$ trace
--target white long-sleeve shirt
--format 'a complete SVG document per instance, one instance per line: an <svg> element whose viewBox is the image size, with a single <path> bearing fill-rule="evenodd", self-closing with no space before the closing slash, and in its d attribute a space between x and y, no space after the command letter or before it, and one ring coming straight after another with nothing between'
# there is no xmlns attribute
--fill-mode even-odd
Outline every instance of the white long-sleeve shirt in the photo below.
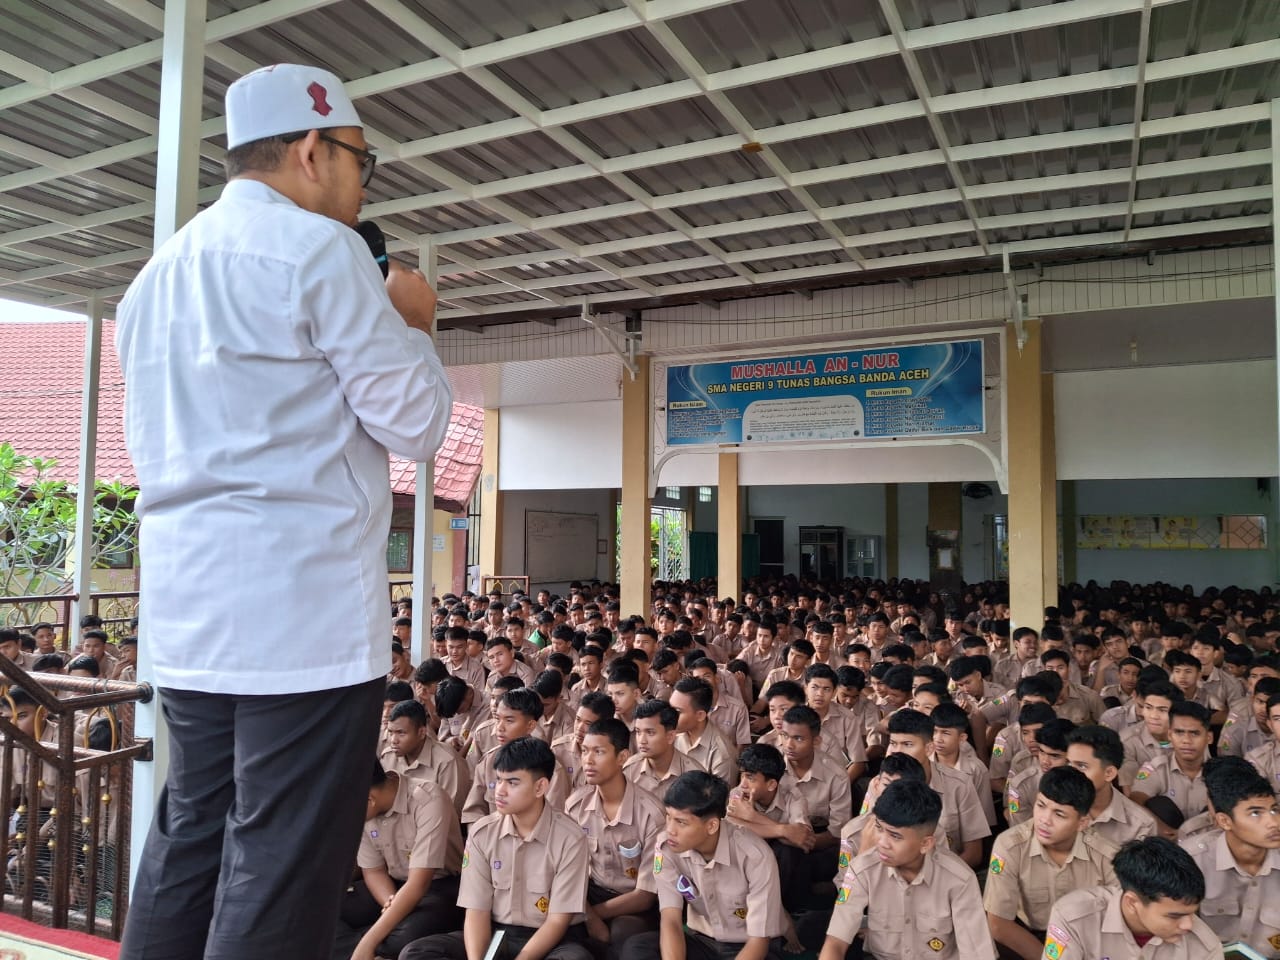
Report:
<svg viewBox="0 0 1280 960"><path fill-rule="evenodd" d="M387 450L416 461L431 457L444 439L453 397L429 336L407 327L390 302L380 273L361 237L345 225L302 209L263 183L235 179L218 199L161 247L132 283L117 312L116 343L126 381L126 441L140 484L141 642L150 647L158 686L218 693L275 694L321 690L367 682L389 671L391 630L385 556L391 509Z"/></svg>

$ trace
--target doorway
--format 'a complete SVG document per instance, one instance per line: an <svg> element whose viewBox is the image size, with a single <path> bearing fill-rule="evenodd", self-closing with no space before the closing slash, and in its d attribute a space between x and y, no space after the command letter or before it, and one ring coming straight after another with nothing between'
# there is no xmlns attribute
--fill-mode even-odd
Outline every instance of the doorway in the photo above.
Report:
<svg viewBox="0 0 1280 960"><path fill-rule="evenodd" d="M762 577L778 579L782 577L785 571L784 517L758 517L752 519L753 529L758 538L759 550L759 572Z"/></svg>
<svg viewBox="0 0 1280 960"><path fill-rule="evenodd" d="M844 548L844 529L839 527L823 526L805 526L799 528L800 544L800 567L799 574L802 579L814 579L822 581L833 581L841 578L841 570Z"/></svg>

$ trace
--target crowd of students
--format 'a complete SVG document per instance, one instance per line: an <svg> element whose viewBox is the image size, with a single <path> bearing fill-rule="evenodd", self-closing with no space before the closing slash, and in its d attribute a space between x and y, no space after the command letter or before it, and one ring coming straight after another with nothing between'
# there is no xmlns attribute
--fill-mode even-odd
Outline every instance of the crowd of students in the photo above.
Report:
<svg viewBox="0 0 1280 960"><path fill-rule="evenodd" d="M1037 626L1012 629L999 583L954 598L930 596L922 585L889 581L820 590L791 582L718 600L705 584L656 584L652 609L624 619L612 587L574 587L566 597L445 596L430 609L430 657L415 665L409 656L412 604L398 605L378 754L371 758L367 818L333 953L336 960L482 958L499 932L498 958L581 960L786 957L961 958L1213 958L1230 949L1280 959L1280 693L1277 604L1268 593L1193 594L1160 586L1069 589Z"/></svg>

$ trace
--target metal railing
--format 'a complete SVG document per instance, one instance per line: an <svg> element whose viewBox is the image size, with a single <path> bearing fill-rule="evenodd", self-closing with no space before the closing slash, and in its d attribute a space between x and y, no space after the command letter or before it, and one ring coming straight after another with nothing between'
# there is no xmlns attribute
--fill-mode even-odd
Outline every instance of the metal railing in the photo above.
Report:
<svg viewBox="0 0 1280 960"><path fill-rule="evenodd" d="M152 758L152 741L134 739L132 705L153 698L151 685L31 672L0 656L0 809L0 845L5 857L5 878L0 890L0 910L58 928L72 928L120 939L127 909L133 761ZM15 697L15 687L28 695Z"/></svg>

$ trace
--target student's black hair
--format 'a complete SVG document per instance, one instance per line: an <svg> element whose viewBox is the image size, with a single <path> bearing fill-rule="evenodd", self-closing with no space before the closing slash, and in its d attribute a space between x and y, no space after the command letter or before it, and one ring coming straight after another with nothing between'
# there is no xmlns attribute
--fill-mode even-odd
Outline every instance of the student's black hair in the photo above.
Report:
<svg viewBox="0 0 1280 960"><path fill-rule="evenodd" d="M435 658L426 658L414 669L413 680L424 686L441 683L446 677L450 676L448 669L443 661Z"/></svg>
<svg viewBox="0 0 1280 960"><path fill-rule="evenodd" d="M916 656L911 646L905 643L893 643L884 648L881 655L884 658L893 657L907 664L913 664Z"/></svg>
<svg viewBox="0 0 1280 960"><path fill-rule="evenodd" d="M1231 643L1225 646L1224 655L1224 663L1235 666L1250 667L1254 661L1253 652L1243 645Z"/></svg>
<svg viewBox="0 0 1280 960"><path fill-rule="evenodd" d="M1280 678L1275 677L1265 676L1258 679L1254 686L1253 696L1263 695L1269 698L1273 696L1280 695Z"/></svg>
<svg viewBox="0 0 1280 960"><path fill-rule="evenodd" d="M929 835L935 831L942 812L942 798L927 783L903 778L889 783L874 803L873 812L877 820L894 828L916 828Z"/></svg>
<svg viewBox="0 0 1280 960"><path fill-rule="evenodd" d="M822 722L817 712L810 707L801 705L790 707L783 716L782 722L786 724L802 725L808 727L815 737L821 734Z"/></svg>
<svg viewBox="0 0 1280 960"><path fill-rule="evenodd" d="M376 787L383 785L387 780L387 774L380 761L375 759L373 765L371 779L371 786Z"/></svg>
<svg viewBox="0 0 1280 960"><path fill-rule="evenodd" d="M10 686L8 690L8 695L14 707L29 706L34 707L39 706L30 693L21 687L15 686Z"/></svg>
<svg viewBox="0 0 1280 960"><path fill-rule="evenodd" d="M1093 650L1099 649L1101 645L1100 639L1091 633L1083 633L1075 636L1071 642L1071 646L1083 646Z"/></svg>
<svg viewBox="0 0 1280 960"><path fill-rule="evenodd" d="M456 716L464 701L469 688L465 681L458 677L450 676L440 683L436 688L434 696L437 713L444 719L450 719Z"/></svg>
<svg viewBox="0 0 1280 960"><path fill-rule="evenodd" d="M1169 713L1171 726L1175 717L1190 718L1200 723L1206 731L1211 729L1211 715L1209 710L1197 702L1186 700L1172 704Z"/></svg>
<svg viewBox="0 0 1280 960"><path fill-rule="evenodd" d="M1192 644L1198 643L1209 646L1216 650L1224 649L1224 643L1221 635L1217 628L1210 625L1206 625L1199 630L1192 639Z"/></svg>
<svg viewBox="0 0 1280 960"><path fill-rule="evenodd" d="M832 684L833 688L837 685L838 678L836 672L829 664L821 663L815 663L806 668L803 674L803 681L806 684L815 679L827 680Z"/></svg>
<svg viewBox="0 0 1280 960"><path fill-rule="evenodd" d="M1153 696L1157 696L1175 703L1181 702L1186 698L1181 690L1172 684L1164 672L1159 680L1154 679L1145 681L1140 678L1136 689L1136 694L1144 699Z"/></svg>
<svg viewBox="0 0 1280 960"><path fill-rule="evenodd" d="M1102 725L1093 724L1078 726L1067 735L1067 745L1077 744L1089 747L1103 767L1111 766L1119 770L1124 764L1125 755L1120 735L1110 728Z"/></svg>
<svg viewBox="0 0 1280 960"><path fill-rule="evenodd" d="M907 754L901 753L893 753L885 756L882 760L880 766L880 773L889 776L896 776L904 780L910 780L926 784L926 777L924 769L919 761Z"/></svg>
<svg viewBox="0 0 1280 960"><path fill-rule="evenodd" d="M1067 718L1056 717L1046 723L1034 733L1036 742L1053 750L1065 752L1068 745L1068 736L1074 730L1076 725Z"/></svg>
<svg viewBox="0 0 1280 960"><path fill-rule="evenodd" d="M1049 704L1034 702L1020 707L1018 718L1019 725L1023 726L1048 723L1058 716Z"/></svg>
<svg viewBox="0 0 1280 960"><path fill-rule="evenodd" d="M573 672L574 666L572 658L566 654L553 652L547 655L546 660L547 667L559 671L562 675L567 676Z"/></svg>
<svg viewBox="0 0 1280 960"><path fill-rule="evenodd" d="M635 713L636 720L655 717L665 730L674 730L678 724L679 714L667 701L658 699L643 701L637 707Z"/></svg>
<svg viewBox="0 0 1280 960"><path fill-rule="evenodd" d="M95 629L83 631L82 640L91 638L100 640L104 643L109 643L110 639L108 634L104 630Z"/></svg>
<svg viewBox="0 0 1280 960"><path fill-rule="evenodd" d="M938 697L940 704L953 702L948 686L944 683L935 681L931 681L915 687L914 693L917 695L922 692L932 694Z"/></svg>
<svg viewBox="0 0 1280 960"><path fill-rule="evenodd" d="M800 638L791 642L787 647L785 654L795 651L801 653L807 657L812 658L815 652L813 645L808 639Z"/></svg>
<svg viewBox="0 0 1280 960"><path fill-rule="evenodd" d="M910 664L897 664L886 671L882 679L884 685L896 691L909 693L913 686L913 673Z"/></svg>
<svg viewBox="0 0 1280 960"><path fill-rule="evenodd" d="M1113 861L1114 872L1122 891L1134 893L1146 904L1166 897L1188 905L1200 903L1205 897L1205 882L1202 872L1190 855L1176 843L1157 836L1151 836L1144 839L1127 842L1116 854Z"/></svg>
<svg viewBox="0 0 1280 960"><path fill-rule="evenodd" d="M427 722L427 714L423 705L416 700L407 700L397 703L392 709L388 718L388 722L403 718L409 720L412 725L419 728L426 726Z"/></svg>
<svg viewBox="0 0 1280 960"><path fill-rule="evenodd" d="M629 662L637 665L642 663L648 665L650 661L648 655L644 649L638 647L629 649L620 657L615 660L615 663L625 662ZM708 660L713 670L715 669L715 662Z"/></svg>
<svg viewBox="0 0 1280 960"><path fill-rule="evenodd" d="M664 647L656 651L650 665L654 671L659 671L664 670L669 666L680 663L677 657L672 650Z"/></svg>
<svg viewBox="0 0 1280 960"><path fill-rule="evenodd" d="M931 740L934 730L934 723L931 717L920 711L908 708L904 708L893 713L888 717L887 726L887 733L892 734L920 736L927 741Z"/></svg>
<svg viewBox="0 0 1280 960"><path fill-rule="evenodd" d="M612 698L602 691L589 691L583 695L579 702L579 707L587 709L599 719L613 719L616 714L616 706ZM637 708L637 712L644 706L643 702Z"/></svg>
<svg viewBox="0 0 1280 960"><path fill-rule="evenodd" d="M1122 668L1128 666L1136 667L1140 672L1143 666L1143 661L1133 656L1128 656L1119 661L1116 668Z"/></svg>
<svg viewBox="0 0 1280 960"><path fill-rule="evenodd" d="M606 684L621 684L639 687L639 671L635 664L628 661L615 661L607 671Z"/></svg>
<svg viewBox="0 0 1280 960"><path fill-rule="evenodd" d="M913 679L913 688L915 684L915 678L919 677L926 678L926 683L939 683L945 686L949 683L949 679L946 671L939 667L929 664L920 664L913 667L912 673Z"/></svg>
<svg viewBox="0 0 1280 960"><path fill-rule="evenodd" d="M1209 801L1214 811L1222 813L1234 819L1234 808L1242 801L1257 798L1266 798L1274 801L1275 793L1268 779L1262 776L1251 766L1232 765L1216 768L1212 779L1206 776L1205 780Z"/></svg>
<svg viewBox="0 0 1280 960"><path fill-rule="evenodd" d="M710 670L714 676L719 670L715 661L703 655L699 655L697 658L688 663L687 670Z"/></svg>
<svg viewBox="0 0 1280 960"><path fill-rule="evenodd" d="M40 622L33 625L31 629L32 634L38 633L41 629L47 629L56 631L56 629L52 623L46 622Z"/></svg>
<svg viewBox="0 0 1280 960"><path fill-rule="evenodd" d="M778 749L768 744L753 743L744 747L738 757L738 766L742 773L763 775L766 780L780 781L785 774L786 770L784 758Z"/></svg>
<svg viewBox="0 0 1280 960"><path fill-rule="evenodd" d="M412 619L408 617L398 617L393 620L393 626L396 627L412 626Z"/></svg>
<svg viewBox="0 0 1280 960"><path fill-rule="evenodd" d="M751 674L750 667L745 661L735 658L726 664L725 669L729 672L744 675L750 678Z"/></svg>
<svg viewBox="0 0 1280 960"><path fill-rule="evenodd" d="M523 714L536 721L543 716L544 709L541 699L535 691L527 687L523 687L506 692L501 699L501 704L509 709Z"/></svg>
<svg viewBox="0 0 1280 960"><path fill-rule="evenodd" d="M889 671L899 665L888 663L890 662L884 660L880 660L871 664L869 668L869 678L882 682Z"/></svg>
<svg viewBox="0 0 1280 960"><path fill-rule="evenodd" d="M384 695L384 703L397 703L406 700L410 700L414 699L414 693L411 685L407 682L399 680L388 682Z"/></svg>
<svg viewBox="0 0 1280 960"><path fill-rule="evenodd" d="M563 689L563 677L559 671L547 669L541 672L535 677L531 687L541 697L548 698L561 696Z"/></svg>
<svg viewBox="0 0 1280 960"><path fill-rule="evenodd" d="M88 672L91 676L96 677L100 676L100 666L96 658L86 655L82 655L75 658L68 663L66 668L68 673L75 670L82 670Z"/></svg>
<svg viewBox="0 0 1280 960"><path fill-rule="evenodd" d="M514 650L514 647L510 640L504 636L496 636L486 641L485 646L485 651L499 647L505 647L510 650Z"/></svg>
<svg viewBox="0 0 1280 960"><path fill-rule="evenodd" d="M585 735L596 735L606 737L613 747L616 754L630 749L631 735L625 724L620 720L611 717L597 720L588 727Z"/></svg>
<svg viewBox="0 0 1280 960"><path fill-rule="evenodd" d="M711 686L704 680L694 677L683 677L675 684L674 691L684 694L689 697L695 710L705 711L709 713L713 706L713 692Z"/></svg>
<svg viewBox="0 0 1280 960"><path fill-rule="evenodd" d="M837 687L845 687L860 691L866 688L866 676L860 668L849 665L845 665L836 670L837 682Z"/></svg>
<svg viewBox="0 0 1280 960"><path fill-rule="evenodd" d="M976 672L983 674L981 657L973 655L967 655L956 658L949 663L947 670L951 679L958 681Z"/></svg>
<svg viewBox="0 0 1280 960"><path fill-rule="evenodd" d="M524 687L524 681L517 675L513 673L504 677L500 677L492 682L491 687L492 691L504 693L510 692Z"/></svg>
<svg viewBox="0 0 1280 960"><path fill-rule="evenodd" d="M795 705L804 705L806 701L806 695L800 684L794 681L786 680L780 680L770 685L765 695L766 703L777 698L783 698Z"/></svg>
<svg viewBox="0 0 1280 960"><path fill-rule="evenodd" d="M92 627L95 628L103 626L103 621L100 616L93 614L84 614L79 621L79 626L81 630Z"/></svg>
<svg viewBox="0 0 1280 960"><path fill-rule="evenodd" d="M1057 693L1053 691L1050 684L1045 681L1038 673L1020 678L1015 686L1014 693L1016 699L1021 700L1029 696L1039 696L1052 702L1060 691L1060 684ZM1060 681L1061 677L1056 677Z"/></svg>
<svg viewBox="0 0 1280 960"><path fill-rule="evenodd" d="M1040 634L1042 641L1058 642L1065 641L1065 632L1062 627L1056 624L1052 624L1046 623Z"/></svg>
<svg viewBox="0 0 1280 960"><path fill-rule="evenodd" d="M729 790L728 786L721 778L703 771L687 771L679 776L667 790L663 798L664 807L691 813L698 818L705 819L713 817L722 818L726 815Z"/></svg>
<svg viewBox="0 0 1280 960"><path fill-rule="evenodd" d="M604 659L604 650L599 646L592 644L586 644L579 653L579 660L585 657L592 657L602 662Z"/></svg>
<svg viewBox="0 0 1280 960"><path fill-rule="evenodd" d="M1164 666L1171 676L1173 670L1179 667L1193 667L1198 670L1202 669L1201 661L1188 652L1181 650L1169 650L1164 657Z"/></svg>
<svg viewBox="0 0 1280 960"><path fill-rule="evenodd" d="M487 636L483 630L476 629L474 630L468 630L467 635L468 643L473 641L481 644L482 648L487 641Z"/></svg>
<svg viewBox="0 0 1280 960"><path fill-rule="evenodd" d="M1052 661L1060 661L1069 665L1071 664L1071 655L1066 651L1059 648L1050 648L1041 653L1039 659L1042 665L1046 666Z"/></svg>
<svg viewBox="0 0 1280 960"><path fill-rule="evenodd" d="M953 702L944 701L934 708L930 716L936 729L957 729L969 734L970 730L968 716L963 708Z"/></svg>
<svg viewBox="0 0 1280 960"><path fill-rule="evenodd" d="M1050 691L1049 702L1052 703L1056 702L1062 691L1065 685L1065 681L1056 671L1050 670L1044 670L1036 675L1041 677L1048 686Z"/></svg>
<svg viewBox="0 0 1280 960"><path fill-rule="evenodd" d="M1038 789L1040 793L1053 802L1074 808L1081 816L1087 815L1097 795L1091 780L1081 771L1068 765L1053 767L1042 775Z"/></svg>
<svg viewBox="0 0 1280 960"><path fill-rule="evenodd" d="M539 778L551 780L555 774L556 760L551 748L545 741L531 737L520 737L499 746L494 758L494 768L496 772L507 773L529 771L535 780Z"/></svg>
<svg viewBox="0 0 1280 960"><path fill-rule="evenodd" d="M63 658L60 654L54 653L42 655L35 660L32 666L32 672L56 672L61 670L64 664Z"/></svg>

